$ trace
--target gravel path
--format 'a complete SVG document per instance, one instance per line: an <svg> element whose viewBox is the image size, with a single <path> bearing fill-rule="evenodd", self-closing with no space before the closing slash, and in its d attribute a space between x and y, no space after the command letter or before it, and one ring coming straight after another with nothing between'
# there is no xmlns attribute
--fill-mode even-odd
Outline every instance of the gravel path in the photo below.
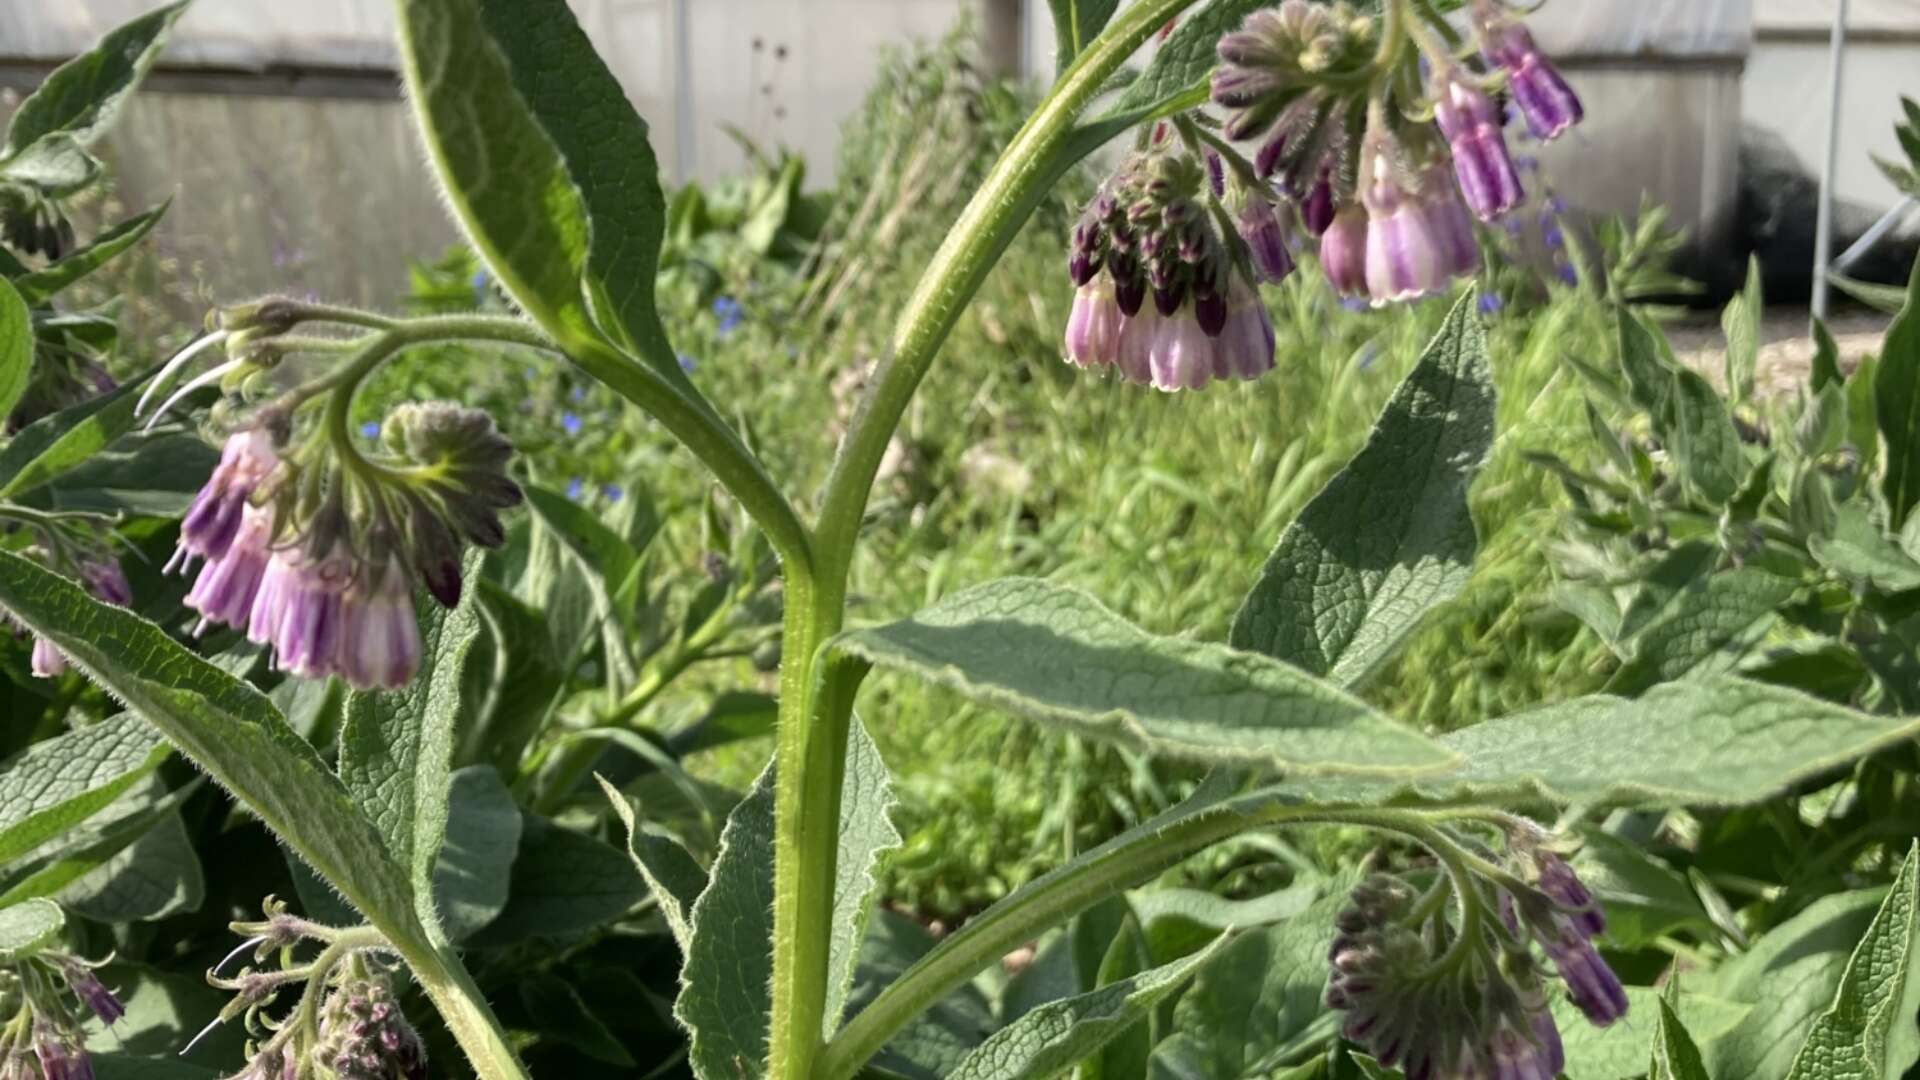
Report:
<svg viewBox="0 0 1920 1080"><path fill-rule="evenodd" d="M1810 312L1805 308L1769 308L1762 322L1762 343L1756 367L1756 389L1765 395L1792 392L1805 384L1814 350L1810 329ZM1666 327L1677 357L1707 376L1718 386L1724 386L1724 337L1717 314L1700 313ZM1830 320L1828 326L1838 345L1843 370L1850 371L1862 357L1877 352L1891 318L1878 313L1849 308Z"/></svg>

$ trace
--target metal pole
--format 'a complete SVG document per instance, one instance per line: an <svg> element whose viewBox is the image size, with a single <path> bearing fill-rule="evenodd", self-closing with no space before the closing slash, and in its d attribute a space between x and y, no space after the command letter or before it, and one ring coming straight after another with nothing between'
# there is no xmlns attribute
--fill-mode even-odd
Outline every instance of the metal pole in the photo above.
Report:
<svg viewBox="0 0 1920 1080"><path fill-rule="evenodd" d="M1905 218L1908 213L1920 204L1920 200L1910 195L1891 209L1850 247L1833 261L1833 272L1846 274L1855 263L1866 255Z"/></svg>
<svg viewBox="0 0 1920 1080"><path fill-rule="evenodd" d="M1829 280L1832 240L1834 187L1839 151L1843 78L1849 0L1836 0L1835 16L1831 36L1829 114L1825 155L1823 160L1817 212L1812 299L1812 313L1817 318L1826 319L1829 306Z"/></svg>
<svg viewBox="0 0 1920 1080"><path fill-rule="evenodd" d="M677 185L685 185L692 178L695 153L694 108L694 83L691 59L691 0L674 0L675 68L675 176Z"/></svg>

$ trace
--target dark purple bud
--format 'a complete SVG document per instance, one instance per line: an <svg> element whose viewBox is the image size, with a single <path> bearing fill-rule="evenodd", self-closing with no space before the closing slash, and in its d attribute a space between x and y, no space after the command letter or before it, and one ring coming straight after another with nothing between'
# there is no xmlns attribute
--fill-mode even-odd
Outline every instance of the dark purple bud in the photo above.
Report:
<svg viewBox="0 0 1920 1080"><path fill-rule="evenodd" d="M74 960L66 960L61 965L63 975L69 987L78 999L105 1024L112 1025L125 1015L124 1006L119 1000L88 967Z"/></svg>
<svg viewBox="0 0 1920 1080"><path fill-rule="evenodd" d="M1199 293L1196 289L1195 296L1194 313L1201 329L1208 337L1218 338L1226 326L1228 311L1227 301L1216 292Z"/></svg>
<svg viewBox="0 0 1920 1080"><path fill-rule="evenodd" d="M1237 225L1254 267L1264 281L1275 285L1283 281L1294 271L1294 261L1286 244L1286 231L1280 207L1262 198L1250 198L1240 215Z"/></svg>
<svg viewBox="0 0 1920 1080"><path fill-rule="evenodd" d="M1094 255L1080 251L1074 251L1069 260L1069 275L1076 287L1088 285L1098 273L1101 268L1099 259Z"/></svg>
<svg viewBox="0 0 1920 1080"><path fill-rule="evenodd" d="M1509 71L1511 94L1536 138L1546 141L1556 138L1584 118L1584 109L1578 97L1553 65L1538 48L1529 32L1517 22L1486 30L1486 49L1489 55Z"/></svg>
<svg viewBox="0 0 1920 1080"><path fill-rule="evenodd" d="M1225 197L1226 187L1225 167L1223 160L1217 152L1210 149L1205 152L1205 164L1211 191L1216 198Z"/></svg>
<svg viewBox="0 0 1920 1080"><path fill-rule="evenodd" d="M1586 936L1570 923L1565 923L1553 938L1542 942L1543 948L1567 986L1570 999L1595 1026L1606 1027L1623 1017L1628 1009L1628 1000L1621 982Z"/></svg>
<svg viewBox="0 0 1920 1080"><path fill-rule="evenodd" d="M1153 290L1155 307L1162 316L1170 317L1179 310L1186 296L1186 284L1175 279L1164 285L1155 286Z"/></svg>
<svg viewBox="0 0 1920 1080"><path fill-rule="evenodd" d="M1271 177L1278 169L1288 143L1287 134L1283 131L1275 134L1262 143L1256 152L1253 164L1257 175L1263 179Z"/></svg>
<svg viewBox="0 0 1920 1080"><path fill-rule="evenodd" d="M1124 315L1131 318L1139 314L1144 304L1146 293L1145 284L1136 275L1115 280L1115 301Z"/></svg>
<svg viewBox="0 0 1920 1080"><path fill-rule="evenodd" d="M97 558L85 560L80 564L80 573L84 584L95 597L106 603L124 607L132 605L133 599L132 588L118 560L111 555L104 555Z"/></svg>
<svg viewBox="0 0 1920 1080"><path fill-rule="evenodd" d="M1604 914L1594 897L1567 862L1559 856L1550 852L1541 852L1536 859L1539 870L1538 887L1547 897L1564 910L1575 926L1589 937L1605 934L1606 923Z"/></svg>
<svg viewBox="0 0 1920 1080"><path fill-rule="evenodd" d="M1335 212L1334 192L1330 180L1323 172L1321 177L1309 190L1306 197L1300 204L1301 221L1309 234L1317 238L1323 235L1332 223Z"/></svg>

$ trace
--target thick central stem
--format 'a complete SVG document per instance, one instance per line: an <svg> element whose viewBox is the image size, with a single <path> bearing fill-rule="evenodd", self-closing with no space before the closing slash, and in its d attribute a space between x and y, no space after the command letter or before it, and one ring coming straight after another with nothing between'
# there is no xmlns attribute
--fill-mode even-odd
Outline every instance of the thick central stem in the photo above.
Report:
<svg viewBox="0 0 1920 1080"><path fill-rule="evenodd" d="M830 475L812 545L815 573L805 582L788 577L777 749L773 984L768 1076L773 1080L805 1080L812 1075L823 1042L840 807L851 704L847 694L816 710L819 650L843 626L849 574L857 537L880 462L917 388L956 322L1020 227L1075 158L1093 148L1073 140L1076 120L1118 69L1155 31L1197 0L1144 0L1128 8L1081 54L1004 152L939 249L899 318L890 347L858 412Z"/></svg>

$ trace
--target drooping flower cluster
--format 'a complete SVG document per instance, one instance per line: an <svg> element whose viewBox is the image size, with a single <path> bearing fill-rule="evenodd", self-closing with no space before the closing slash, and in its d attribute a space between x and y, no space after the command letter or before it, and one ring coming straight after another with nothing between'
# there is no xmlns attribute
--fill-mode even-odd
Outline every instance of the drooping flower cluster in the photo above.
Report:
<svg viewBox="0 0 1920 1080"><path fill-rule="evenodd" d="M317 1042L311 1056L317 1066L339 1080L425 1080L427 1074L425 1046L400 1010L387 980L378 974L365 971L351 974L332 989L322 1005Z"/></svg>
<svg viewBox="0 0 1920 1080"><path fill-rule="evenodd" d="M1584 116L1579 100L1524 27L1499 0L1477 0L1472 22L1478 52L1452 47L1440 36L1460 37L1451 25L1427 26L1412 13L1405 27L1354 14L1346 5L1287 0L1276 8L1259 10L1219 43L1220 66L1212 79L1212 101L1227 112L1226 136L1255 143L1252 166L1294 203L1303 226L1319 238L1322 269L1337 292L1384 303L1425 295L1478 271L1481 261L1473 219L1491 222L1519 207L1526 196L1504 134L1507 112L1497 98L1508 93L1537 139L1560 137ZM1379 41L1384 25L1404 41Z"/></svg>
<svg viewBox="0 0 1920 1080"><path fill-rule="evenodd" d="M99 965L59 951L42 951L0 971L0 999L19 1002L18 1010L0 1029L0 1080L93 1080L94 1070L78 1015L68 998L109 1026L118 1022L126 1012L118 997L106 988L94 971Z"/></svg>
<svg viewBox="0 0 1920 1080"><path fill-rule="evenodd" d="M518 502L520 490L504 473L512 449L484 413L441 404L402 406L382 425L392 461L336 460L337 447L313 441L291 457L281 453L285 427L274 418L228 436L220 464L185 516L171 569L184 571L203 562L185 602L208 624L225 624L272 648L279 668L308 679L338 675L356 688L401 687L418 671L422 648L411 592L416 581L447 608L460 601L462 541L497 547L506 537L497 512Z"/></svg>
<svg viewBox="0 0 1920 1080"><path fill-rule="evenodd" d="M1164 146L1135 155L1104 184L1075 229L1068 270L1078 289L1066 333L1067 359L1084 368L1111 367L1128 381L1168 391L1203 388L1215 379L1255 379L1273 367L1275 342L1271 320L1256 290L1258 281L1279 281L1292 271L1280 208L1261 191L1243 191L1238 214L1230 218L1217 193L1202 162Z"/></svg>
<svg viewBox="0 0 1920 1080"><path fill-rule="evenodd" d="M1532 948L1537 942L1575 1004L1595 1026L1606 1027L1626 1014L1627 1000L1622 985L1592 944L1605 919L1566 861L1549 852L1535 851L1521 856L1535 867L1535 883L1507 888L1479 880L1464 884L1479 898L1462 908L1468 921L1457 927L1445 918L1444 891L1462 882L1444 882L1424 896L1398 877L1376 873L1356 887L1336 921L1337 936L1331 948L1327 1006L1343 1012L1342 1035L1411 1080L1554 1080L1566 1067L1564 1044L1549 1006L1547 974ZM1497 901L1482 893L1498 889Z"/></svg>

